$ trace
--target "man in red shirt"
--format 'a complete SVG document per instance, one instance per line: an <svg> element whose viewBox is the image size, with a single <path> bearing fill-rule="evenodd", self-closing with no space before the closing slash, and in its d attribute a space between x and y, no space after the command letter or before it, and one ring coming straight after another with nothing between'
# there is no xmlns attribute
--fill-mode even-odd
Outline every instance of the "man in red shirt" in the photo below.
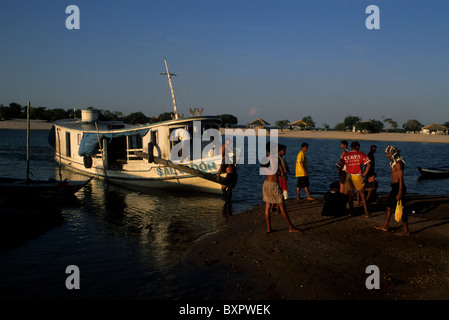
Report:
<svg viewBox="0 0 449 320"><path fill-rule="evenodd" d="M363 177L365 177L369 171L370 167L370 161L369 157L362 152L359 151L360 145L357 141L353 141L351 145L351 150L342 156L339 161L336 165L340 174L342 170L346 166L346 183L345 185L349 203L350 213L352 216L353 206L353 190L362 191L364 190L364 181ZM366 202L366 198L364 192L360 192L360 196L361 196L366 218L370 218L370 214L368 211ZM363 170L363 166L365 166L365 170Z"/></svg>

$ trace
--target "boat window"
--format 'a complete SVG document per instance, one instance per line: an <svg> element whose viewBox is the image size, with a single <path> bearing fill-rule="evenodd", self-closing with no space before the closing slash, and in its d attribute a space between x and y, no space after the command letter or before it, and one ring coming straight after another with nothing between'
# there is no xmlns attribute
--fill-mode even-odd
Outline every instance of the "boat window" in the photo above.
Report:
<svg viewBox="0 0 449 320"><path fill-rule="evenodd" d="M71 149L70 136L70 132L66 132L66 155L67 157L71 157Z"/></svg>
<svg viewBox="0 0 449 320"><path fill-rule="evenodd" d="M156 145L160 144L159 143L158 135L158 131L156 129L155 131L151 131L150 142L151 142Z"/></svg>
<svg viewBox="0 0 449 320"><path fill-rule="evenodd" d="M189 127L187 126L184 126L180 127L176 127L170 128L169 132L170 146L170 151L180 140L185 139L190 139L192 136L191 132L189 131ZM172 141L171 138L173 131L177 130L178 129L183 129L188 131L189 132L189 136L179 133L178 137L180 136L181 139L178 138L177 141Z"/></svg>
<svg viewBox="0 0 449 320"><path fill-rule="evenodd" d="M142 137L139 135L133 135L127 137L127 148L126 157L128 161L131 160L141 160L141 158L137 157L135 154L136 151L142 151L143 149Z"/></svg>
<svg viewBox="0 0 449 320"><path fill-rule="evenodd" d="M203 134L206 130L210 129L214 129L219 130L219 125L215 123L206 123L202 124L202 132Z"/></svg>
<svg viewBox="0 0 449 320"><path fill-rule="evenodd" d="M128 136L128 149L142 149L142 139L140 135L131 135L133 136Z"/></svg>
<svg viewBox="0 0 449 320"><path fill-rule="evenodd" d="M81 134L77 134L77 142L79 146L81 142Z"/></svg>

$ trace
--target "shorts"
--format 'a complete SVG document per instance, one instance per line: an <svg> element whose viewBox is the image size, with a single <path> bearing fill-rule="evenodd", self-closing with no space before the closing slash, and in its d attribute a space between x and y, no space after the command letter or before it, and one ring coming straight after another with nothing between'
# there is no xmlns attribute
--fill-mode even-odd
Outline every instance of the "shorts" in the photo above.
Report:
<svg viewBox="0 0 449 320"><path fill-rule="evenodd" d="M288 190L287 189L287 180L283 178L279 177L278 179L279 181L279 185L282 191Z"/></svg>
<svg viewBox="0 0 449 320"><path fill-rule="evenodd" d="M266 181L264 181L263 188L263 201L272 204L278 204L283 202L284 198L283 199L283 194L279 186L278 182Z"/></svg>
<svg viewBox="0 0 449 320"><path fill-rule="evenodd" d="M347 190L355 190L360 191L358 190L363 190L364 188L365 183L363 178L361 175L357 175L347 174L346 177L346 183L345 185Z"/></svg>
<svg viewBox="0 0 449 320"><path fill-rule="evenodd" d="M300 188L305 188L309 187L309 181L308 176L302 176L297 178L297 187Z"/></svg>
<svg viewBox="0 0 449 320"><path fill-rule="evenodd" d="M391 208L393 211L396 207L397 203L396 196L398 195L399 191L399 183L393 183L395 184L391 184L392 189L391 190L389 196L387 200L386 207ZM402 205L405 206L405 201L406 187L407 186L403 185L401 203L402 201Z"/></svg>
<svg viewBox="0 0 449 320"><path fill-rule="evenodd" d="M237 182L237 173L227 173L223 183L229 188L231 188L231 189L235 187Z"/></svg>

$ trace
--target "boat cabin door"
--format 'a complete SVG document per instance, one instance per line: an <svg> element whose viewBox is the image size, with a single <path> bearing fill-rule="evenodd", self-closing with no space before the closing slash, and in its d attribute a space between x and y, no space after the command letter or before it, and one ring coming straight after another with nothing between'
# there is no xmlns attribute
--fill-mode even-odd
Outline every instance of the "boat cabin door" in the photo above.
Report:
<svg viewBox="0 0 449 320"><path fill-rule="evenodd" d="M65 138L66 138L65 144L66 146L66 155L67 157L71 157L71 140L70 142L71 137L70 132L66 132Z"/></svg>

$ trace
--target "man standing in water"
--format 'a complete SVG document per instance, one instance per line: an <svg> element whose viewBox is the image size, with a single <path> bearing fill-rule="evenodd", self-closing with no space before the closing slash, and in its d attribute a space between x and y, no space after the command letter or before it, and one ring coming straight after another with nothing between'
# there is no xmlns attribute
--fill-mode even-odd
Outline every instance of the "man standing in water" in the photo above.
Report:
<svg viewBox="0 0 449 320"><path fill-rule="evenodd" d="M340 174L344 167L346 166L346 182L345 186L348 197L349 206L350 212L352 215L353 207L353 190L361 191L359 196L361 197L366 218L370 218L370 213L368 212L365 193L364 192L364 178L369 171L370 167L370 160L364 153L359 151L360 145L357 141L351 142L351 150L342 156L340 160L336 165ZM365 169L363 172L363 167L365 164Z"/></svg>
<svg viewBox="0 0 449 320"><path fill-rule="evenodd" d="M279 180L278 172L279 166L278 159L277 144L272 143L268 142L266 146L267 156L268 163L261 165L265 175L265 180L263 186L263 199L266 203L265 210L265 216L267 227L267 234L272 232L270 220L270 209L273 204L276 204L280 210L282 217L287 223L289 228L289 232L299 232L299 230L295 228L291 222L286 209L284 201L283 194L279 186ZM270 168L275 164L276 164L276 168Z"/></svg>
<svg viewBox="0 0 449 320"><path fill-rule="evenodd" d="M385 150L387 156L390 160L391 172L391 191L387 201L386 210L385 220L383 225L379 227L376 226L375 228L382 231L388 231L388 227L389 223L392 213L396 206L398 201L401 200L403 207L405 204L405 200L406 188L404 180L404 167L405 163L404 159L400 155L400 150L392 146L388 145ZM403 235L408 236L409 234L407 214L404 211L402 217L403 228L403 232L397 233L397 235Z"/></svg>

